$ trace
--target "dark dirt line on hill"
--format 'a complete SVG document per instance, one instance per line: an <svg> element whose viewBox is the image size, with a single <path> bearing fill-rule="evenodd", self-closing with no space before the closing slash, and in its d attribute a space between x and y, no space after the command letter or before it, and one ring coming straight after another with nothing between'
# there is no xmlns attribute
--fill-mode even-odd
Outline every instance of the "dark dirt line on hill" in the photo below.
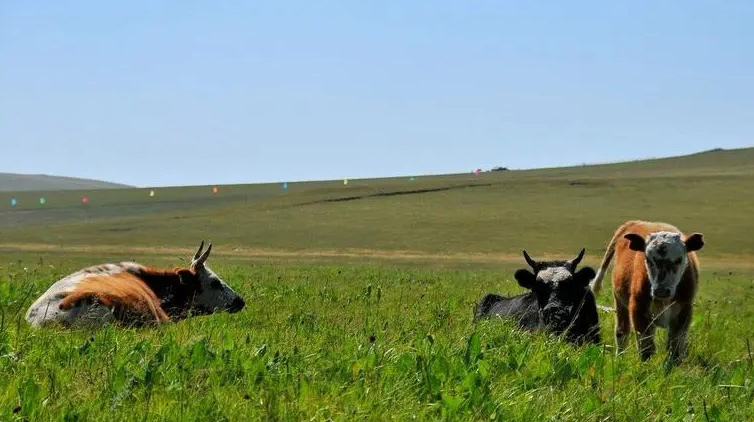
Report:
<svg viewBox="0 0 754 422"><path fill-rule="evenodd" d="M345 197L324 199L296 204L298 206L303 206L324 203L344 202L370 198L379 197L383 197L429 193L459 189L481 187L488 187L494 185L491 183L486 183L482 184L470 184L432 188L416 189L412 190L380 192L372 194L361 195Z"/></svg>
<svg viewBox="0 0 754 422"><path fill-rule="evenodd" d="M498 253L494 254L484 253L456 253L444 254L416 251L402 251L359 249L331 250L310 250L290 251L255 248L231 248L223 251L219 250L215 251L216 255L231 258L267 258L370 258L394 260L448 260L502 262L520 261L524 258L517 254ZM162 256L173 255L191 255L196 251L192 248L166 247L152 247L113 245L72 245L68 246L44 244L24 244L0 243L0 251L74 253L92 253L124 255L157 255Z"/></svg>
<svg viewBox="0 0 754 422"><path fill-rule="evenodd" d="M330 250L308 250L292 251L255 248L236 248L218 249L215 254L222 257L229 258L319 259L372 259L392 261L419 261L494 264L523 263L523 257L517 253L491 252L468 252L436 253L423 251L356 249ZM0 251L14 252L78 254L119 255L127 256L131 255L182 256L189 256L195 252L194 248L129 246L119 245L69 245L0 243ZM747 269L754 268L754 264L748 256L725 255L707 258L702 264L703 267L721 269ZM540 259L557 259L561 254L543 254ZM586 258L598 266L601 255Z"/></svg>

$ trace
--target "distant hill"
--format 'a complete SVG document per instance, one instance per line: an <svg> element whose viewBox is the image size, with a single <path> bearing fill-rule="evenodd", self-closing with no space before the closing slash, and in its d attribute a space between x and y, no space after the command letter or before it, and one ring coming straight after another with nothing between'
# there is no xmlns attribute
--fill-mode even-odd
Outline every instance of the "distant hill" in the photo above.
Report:
<svg viewBox="0 0 754 422"><path fill-rule="evenodd" d="M669 157L610 163L524 170L520 170L513 172L517 175L548 177L568 177L585 178L596 177L603 178L652 177L673 177L725 175L745 175L750 176L754 174L754 147L735 149L714 149L686 155Z"/></svg>
<svg viewBox="0 0 754 422"><path fill-rule="evenodd" d="M101 181L77 178L43 175L35 175L4 173L0 173L0 191L8 192L13 191L47 191L70 190L93 189L105 189L128 188L132 186Z"/></svg>
<svg viewBox="0 0 754 422"><path fill-rule="evenodd" d="M216 193L211 185L193 186L43 192L0 192L0 253L7 244L79 246L90 252L109 245L115 251L128 246L185 248L209 237L225 251L242 250L353 252L390 256L398 254L500 254L519 260L522 248L543 257L552 254L569 257L585 247L594 266L618 223L632 219L667 221L684 230L702 232L709 244L704 249L705 263L716 256L735 262L753 262L754 196L754 148L731 150L714 150L680 157L554 169L518 170L443 175L350 180L346 186L342 180L257 184L221 185ZM89 198L84 206L82 196Z"/></svg>

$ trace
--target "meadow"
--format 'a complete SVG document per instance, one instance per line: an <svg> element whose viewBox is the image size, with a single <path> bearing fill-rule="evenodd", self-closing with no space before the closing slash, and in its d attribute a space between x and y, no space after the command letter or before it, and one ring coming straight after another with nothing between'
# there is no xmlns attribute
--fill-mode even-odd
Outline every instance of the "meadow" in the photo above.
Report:
<svg viewBox="0 0 754 422"><path fill-rule="evenodd" d="M300 183L235 186L223 186L216 196L208 186L158 189L152 198L147 189L18 193L19 207L0 209L0 420L149 420L153 421L296 420L754 420L754 331L754 245L750 212L754 204L754 148L613 165L425 177ZM588 249L583 265L597 266L612 231L625 219L663 219L687 231L703 231L707 244L701 252L702 280L691 331L689 358L677 368L665 365L664 330L658 332L658 354L645 364L639 361L633 341L626 355L615 356L612 336L613 314L601 313L603 345L575 347L545 335L523 333L501 320L472 323L472 306L487 292L510 294L522 292L511 276L524 265L520 252L525 247L534 258L574 256L582 246ZM183 265L203 237L215 243L210 266L247 299L243 312L198 317L160 327L140 329L113 326L98 330L29 329L22 318L29 304L55 280L83 266L130 258L155 267ZM610 306L610 288L604 289L597 301ZM44 208L33 202L40 194L49 199ZM87 207L78 202L83 194L92 200Z"/></svg>

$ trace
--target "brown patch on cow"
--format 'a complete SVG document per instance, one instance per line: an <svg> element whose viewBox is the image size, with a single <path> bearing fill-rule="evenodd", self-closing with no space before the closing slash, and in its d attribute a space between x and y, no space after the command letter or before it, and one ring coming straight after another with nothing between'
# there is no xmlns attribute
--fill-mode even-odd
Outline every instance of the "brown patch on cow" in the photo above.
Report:
<svg viewBox="0 0 754 422"><path fill-rule="evenodd" d="M681 233L679 229L669 224L658 222L629 221L620 226L609 243L599 272L604 274L609 266L611 260L615 255L615 263L612 273L613 293L616 312L615 339L619 351L625 349L631 327L636 334L641 359L646 360L655 352L654 337L655 326L662 313L673 308L675 312L668 319L668 347L671 358L677 361L685 355L688 330L691 321L693 301L698 287L699 262L693 251L687 253L688 263L673 297L663 300L654 300L651 295L649 278L645 263L644 252L632 250L630 246L639 237L646 241L651 233L662 231ZM694 248L701 243L701 235L695 235L692 241ZM599 291L600 278L595 280L593 290ZM686 237L682 235L682 241L686 242Z"/></svg>
<svg viewBox="0 0 754 422"><path fill-rule="evenodd" d="M59 309L66 310L70 309L81 303L97 303L111 309L116 319L122 322L132 323L145 321L150 322L163 323L169 321L169 317L161 306L160 300L152 289L140 278L128 272L124 272L113 275L102 275L87 277L77 285L75 289L67 295L59 305Z"/></svg>
<svg viewBox="0 0 754 422"><path fill-rule="evenodd" d="M171 318L178 319L186 317L187 313L193 302L194 295L201 292L201 286L199 281L194 272L188 269L182 268L176 268L169 270L141 267L135 270L133 274L139 277L154 293L160 300L163 308Z"/></svg>

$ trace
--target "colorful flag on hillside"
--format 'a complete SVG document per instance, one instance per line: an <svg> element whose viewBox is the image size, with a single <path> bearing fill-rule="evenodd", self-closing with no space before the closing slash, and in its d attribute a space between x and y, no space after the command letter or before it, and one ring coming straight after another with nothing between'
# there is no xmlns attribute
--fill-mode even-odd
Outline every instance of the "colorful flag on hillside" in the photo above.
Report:
<svg viewBox="0 0 754 422"><path fill-rule="evenodd" d="M346 185L348 184L348 180L346 179L344 179L343 184Z"/></svg>
<svg viewBox="0 0 754 422"><path fill-rule="evenodd" d="M155 194L154 190L150 190L149 196L152 197L156 196L155 195Z"/></svg>
<svg viewBox="0 0 754 422"><path fill-rule="evenodd" d="M213 194L217 194L219 193L219 189L216 185L214 188L213 186Z"/></svg>
<svg viewBox="0 0 754 422"><path fill-rule="evenodd" d="M285 190L289 189L288 188L288 183L286 182L285 181L282 185L282 189Z"/></svg>
<svg viewBox="0 0 754 422"><path fill-rule="evenodd" d="M90 201L88 197L87 196L83 196L81 199L81 203L84 205L88 205Z"/></svg>
<svg viewBox="0 0 754 422"><path fill-rule="evenodd" d="M11 198L10 202L10 206L13 207L15 207L18 203L17 199L15 198Z"/></svg>
<svg viewBox="0 0 754 422"><path fill-rule="evenodd" d="M39 204L41 205L45 205L46 203L46 198L42 197L40 197L39 200Z"/></svg>

